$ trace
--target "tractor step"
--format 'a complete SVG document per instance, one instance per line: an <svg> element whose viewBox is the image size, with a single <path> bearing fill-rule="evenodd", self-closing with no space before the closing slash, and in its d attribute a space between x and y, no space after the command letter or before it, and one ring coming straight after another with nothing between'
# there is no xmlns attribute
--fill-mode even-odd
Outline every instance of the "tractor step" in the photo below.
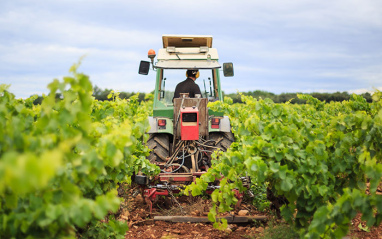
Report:
<svg viewBox="0 0 382 239"><path fill-rule="evenodd" d="M155 216L153 221L160 221L175 222L175 223L179 222L183 222L188 223L186 222L195 223L211 223L208 218L208 217L185 216ZM267 220L267 216L227 216L223 217L218 217L218 219L223 219L223 218L227 220L227 223L234 224L245 223L249 223L255 221L263 221Z"/></svg>

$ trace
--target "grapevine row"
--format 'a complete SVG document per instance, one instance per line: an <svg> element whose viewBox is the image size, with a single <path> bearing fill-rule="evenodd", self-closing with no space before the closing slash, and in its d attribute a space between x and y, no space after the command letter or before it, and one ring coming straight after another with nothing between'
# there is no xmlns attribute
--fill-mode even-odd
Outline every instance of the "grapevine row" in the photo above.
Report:
<svg viewBox="0 0 382 239"><path fill-rule="evenodd" d="M359 211L369 227L381 223L382 197L376 194L376 190L382 176L381 154L382 130L382 109L381 92L376 92L373 97L374 102L370 104L360 96L354 95L350 100L339 103L324 103L308 95L299 95L300 99L307 100L308 105L276 104L269 99L258 100L242 95L243 104L230 104L233 102L216 102L209 105L213 110L223 111L230 116L236 140L229 150L221 155L207 174L186 189L194 195L200 194L206 187L207 183L225 176L221 183L221 188L211 195L215 205L209 216L213 222L216 215L216 209L221 212L229 210L236 201L232 189L237 188L245 192L238 177L246 175L250 176L255 184L267 184L269 189L277 196L283 198L286 204L281 208L281 214L285 220L294 225L304 238L318 238L322 237L339 238L346 235L351 220ZM365 191L369 184L369 190Z"/></svg>
<svg viewBox="0 0 382 239"><path fill-rule="evenodd" d="M144 103L139 104L136 96L128 100L120 100L117 94L112 94L113 100L101 102L92 97L93 88L87 76L77 72L78 65L74 65L71 69L72 77L64 77L63 81L55 80L48 86L50 94L45 96L41 105L33 105L34 97L26 99L15 99L14 95L7 90L8 86L1 85L0 94L0 235L9 238L46 238L75 237L80 233L89 237L99 237L91 227L97 225L110 231L105 237L114 236L123 238L127 228L126 223L114 221L111 217L108 224L99 222L109 213L118 210L121 200L117 194L118 183L130 182L130 175L139 170L147 174L157 173L157 168L145 159L149 152L143 143L148 126L147 118L150 106ZM62 99L56 99L56 93L62 93Z"/></svg>
<svg viewBox="0 0 382 239"><path fill-rule="evenodd" d="M138 103L136 96L128 100L121 100L116 92L110 95L111 101L96 101L92 96L93 87L87 76L77 72L78 65L74 65L71 70L73 76L65 77L62 81L54 80L49 86L50 93L44 99L41 105L33 105L34 97L17 100L4 84L0 88L0 234L9 237L47 238L84 236L95 237L101 233L92 226L97 225L108 231L107 237L113 235L122 237L127 229L126 224L110 219L108 225L99 221L118 209L120 202L116 191L119 183L129 182L131 174L140 171L148 175L158 174L158 168L145 160L150 151L144 146L148 126L147 118L151 108L150 101ZM376 92L373 96L374 103L369 104L362 97L355 95L348 101L340 103L325 103L305 94L298 97L307 101L306 105L276 104L267 98L258 100L242 95L243 104L234 104L228 101L210 103L209 107L216 111L222 111L229 115L236 140L228 151L221 154L209 171L187 189L194 195L200 195L206 188L208 183L221 178L220 187L211 196L215 204L208 217L215 222L216 211L228 211L236 201L233 189L246 190L241 184L240 176L249 175L255 184L266 184L275 195L284 198L286 203L281 209L281 215L299 230L302 237L311 238L327 237L338 238L347 234L350 221L359 211L370 226L380 224L382 217L382 197L376 193L382 174L381 158L382 126L382 92ZM62 99L56 99L57 92L62 95Z"/></svg>

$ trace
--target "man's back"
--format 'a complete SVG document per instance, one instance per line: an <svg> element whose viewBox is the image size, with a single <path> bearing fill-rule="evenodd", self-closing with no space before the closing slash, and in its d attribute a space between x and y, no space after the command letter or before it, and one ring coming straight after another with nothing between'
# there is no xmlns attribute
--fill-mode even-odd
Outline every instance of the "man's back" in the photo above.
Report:
<svg viewBox="0 0 382 239"><path fill-rule="evenodd" d="M187 78L187 79L181 82L177 85L175 89L174 98L178 98L180 97L180 93L189 93L189 97L191 98L195 98L195 94L201 94L201 92L199 86L195 83L193 79L189 78Z"/></svg>

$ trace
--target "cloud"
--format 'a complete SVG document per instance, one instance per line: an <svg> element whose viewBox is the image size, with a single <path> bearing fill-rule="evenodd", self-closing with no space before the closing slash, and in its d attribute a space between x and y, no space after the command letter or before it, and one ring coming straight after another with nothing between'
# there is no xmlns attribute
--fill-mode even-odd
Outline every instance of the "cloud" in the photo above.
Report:
<svg viewBox="0 0 382 239"><path fill-rule="evenodd" d="M56 75L51 77L46 74L42 75L35 75L30 74L30 75L5 76L0 75L0 82L2 83L11 84L9 91L14 94L19 98L27 98L32 95L36 94L40 95L48 93L47 85L55 78L63 78Z"/></svg>
<svg viewBox="0 0 382 239"><path fill-rule="evenodd" d="M371 94L375 92L377 91L375 90L382 91L382 87L375 87L377 88L367 89L366 88L360 89L356 89L350 90L347 92L352 93L358 94L367 93L371 93Z"/></svg>
<svg viewBox="0 0 382 239"><path fill-rule="evenodd" d="M152 48L156 50L162 47L161 34L208 34L214 36L214 46L218 48L221 62L233 62L235 66L235 78L222 78L222 86L225 92L235 92L237 88L244 91L260 89L277 93L297 91L339 91L357 89L367 89L381 86L381 82L382 43L382 0L336 0L331 2L307 0L289 1L274 0L266 1L240 1L216 0L206 1L198 0L190 2L170 0L166 1L135 1L111 0L107 2L98 0L90 2L73 0L57 1L35 1L15 0L0 3L0 69L2 73L0 83L11 83L18 95L27 95L43 91L50 80L66 73L70 66L85 54L80 70L89 75L92 81L101 88L114 88L126 91L152 91L154 79L153 74L145 78L137 74L139 61L146 58L147 49Z"/></svg>

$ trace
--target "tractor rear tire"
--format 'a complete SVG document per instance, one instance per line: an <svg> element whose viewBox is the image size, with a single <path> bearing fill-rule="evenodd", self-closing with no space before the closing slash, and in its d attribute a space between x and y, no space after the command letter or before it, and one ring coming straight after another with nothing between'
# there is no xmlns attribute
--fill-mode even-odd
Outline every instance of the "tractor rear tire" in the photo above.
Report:
<svg viewBox="0 0 382 239"><path fill-rule="evenodd" d="M169 157L169 149L170 151L169 142L169 135L167 134L150 134L147 144L148 148L152 150L149 155L148 160L152 163L156 164L154 163L166 162L166 158Z"/></svg>
<svg viewBox="0 0 382 239"><path fill-rule="evenodd" d="M215 143L214 147L220 148L221 150L225 152L230 146L235 139L234 138L234 134L233 136L232 132L212 132L211 134L210 132L209 139L210 141L214 141Z"/></svg>

